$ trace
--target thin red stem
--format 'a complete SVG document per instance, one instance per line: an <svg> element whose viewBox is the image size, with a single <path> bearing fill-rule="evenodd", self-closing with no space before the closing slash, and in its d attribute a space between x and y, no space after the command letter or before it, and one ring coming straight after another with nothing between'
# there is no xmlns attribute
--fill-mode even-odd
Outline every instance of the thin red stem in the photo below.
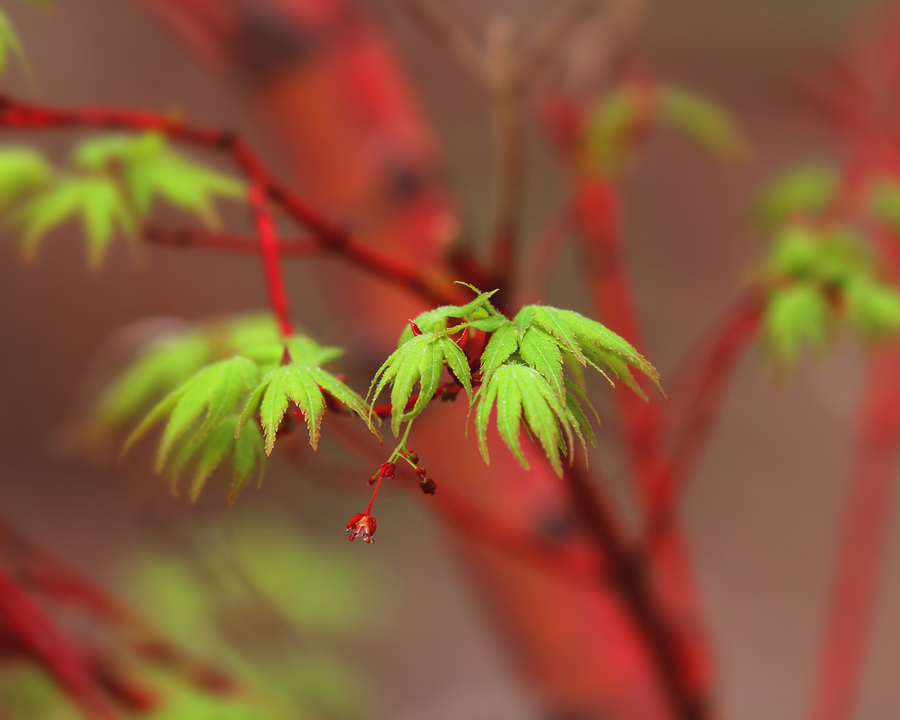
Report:
<svg viewBox="0 0 900 720"><path fill-rule="evenodd" d="M900 348L895 346L874 351L870 360L858 415L857 439L853 470L844 507L843 525L818 669L815 678L809 716L810 720L850 720L859 689L876 601L890 516L900 433Z"/></svg>
<svg viewBox="0 0 900 720"><path fill-rule="evenodd" d="M270 297L270 303L284 338L290 337L293 333L293 329L289 314L289 307L279 255L279 244L276 235L274 221L268 208L264 191L260 185L252 184L249 189L248 198L258 232L268 290Z"/></svg>

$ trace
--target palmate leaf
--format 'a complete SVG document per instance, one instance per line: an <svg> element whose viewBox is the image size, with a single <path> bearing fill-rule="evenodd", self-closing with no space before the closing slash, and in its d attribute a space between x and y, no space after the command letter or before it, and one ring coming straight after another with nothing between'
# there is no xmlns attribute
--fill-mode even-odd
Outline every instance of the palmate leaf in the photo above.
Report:
<svg viewBox="0 0 900 720"><path fill-rule="evenodd" d="M258 382L259 370L255 363L245 358L234 357L205 367L173 391L157 404L137 427L126 442L123 453L152 427L168 416L168 421L163 432L157 456L157 472L161 472L166 463L173 444L193 429L192 443L198 442L223 421L227 416L236 412L246 395Z"/></svg>
<svg viewBox="0 0 900 720"><path fill-rule="evenodd" d="M757 205L757 214L766 224L774 226L791 219L809 217L814 217L829 205L836 196L839 186L839 176L835 167L822 163L813 162L800 165L782 175L773 182L762 196Z"/></svg>
<svg viewBox="0 0 900 720"><path fill-rule="evenodd" d="M865 275L861 275L848 284L846 291L846 309L849 317L864 338L874 340L886 338L900 331L900 291Z"/></svg>
<svg viewBox="0 0 900 720"><path fill-rule="evenodd" d="M464 389L471 403L471 372L465 355L456 343L445 332L441 333L428 332L414 337L400 346L385 362L377 372L370 387L369 396L374 401L387 385L391 384L392 421L391 425L393 434L398 436L400 424L418 416L432 399L438 388L445 363ZM411 410L405 411L416 382L420 385L419 394Z"/></svg>
<svg viewBox="0 0 900 720"><path fill-rule="evenodd" d="M284 354L284 344L277 324L270 313L257 313L203 321L184 330L164 336L146 345L133 361L107 386L94 407L89 418L89 435L97 444L108 440L113 433L146 412L161 398L183 383L205 366L215 361L238 355L256 363L263 374L280 364ZM318 367L340 356L343 351L339 348L320 345L308 337L296 334L287 340L293 361Z"/></svg>
<svg viewBox="0 0 900 720"><path fill-rule="evenodd" d="M320 432L321 422L326 406L323 390L328 392L365 421L372 432L378 434L369 416L369 407L362 398L334 376L318 367L297 363L277 367L267 373L253 391L241 415L239 428L243 428L258 413L265 437L265 453L270 455L274 447L277 432L291 402L297 406L307 422L311 447L316 450Z"/></svg>
<svg viewBox="0 0 900 720"><path fill-rule="evenodd" d="M483 457L488 462L486 431L492 411L496 406L496 423L502 438L523 466L528 467L519 439L521 423L525 422L531 434L540 441L555 471L562 473L561 455L571 457L573 432L585 450L588 442L595 446L594 433L584 409L585 404L598 417L585 395L582 368L591 365L612 381L617 377L645 400L645 394L632 375L633 368L659 385L659 373L628 342L602 325L573 311L537 305L523 307L513 320L499 324L483 350L481 361L481 386L476 396L476 428ZM564 377L566 368L574 379Z"/></svg>
<svg viewBox="0 0 900 720"><path fill-rule="evenodd" d="M827 342L829 330L834 314L820 287L812 283L797 283L797 284L771 292L766 303L764 319L765 334L770 346L777 356L788 365L792 365L796 362L800 348L804 342L809 342L820 351L825 349Z"/></svg>
<svg viewBox="0 0 900 720"><path fill-rule="evenodd" d="M223 463L230 460L232 468L232 478L227 503L232 503L255 476L257 484L261 483L266 459L263 436L259 426L254 423L247 426L238 434L240 417L235 413L222 420L213 430L199 438L191 438L182 444L169 468L173 490L177 490L178 479L185 465L193 461L194 469L189 495L191 501L196 502L211 474Z"/></svg>
<svg viewBox="0 0 900 720"><path fill-rule="evenodd" d="M531 469L519 442L522 419L526 421L532 433L538 438L555 472L562 476L560 447L572 448L572 413L563 406L554 390L543 376L531 367L517 362L508 362L497 368L480 388L476 399L477 405L475 421L480 450L485 461L489 464L486 432L492 410L496 405L496 424L502 438L511 451L525 469ZM560 440L564 437L566 441L561 447Z"/></svg>
<svg viewBox="0 0 900 720"><path fill-rule="evenodd" d="M630 366L649 378L659 387L659 374L653 366L624 339L601 324L576 312L538 305L524 306L513 321L523 332L534 325L556 339L561 349L569 353L582 365L590 363L602 371L610 367L619 367L621 371L616 373L624 379ZM625 381L630 386L634 384Z"/></svg>
<svg viewBox="0 0 900 720"><path fill-rule="evenodd" d="M213 202L216 198L237 199L245 196L245 186L237 179L190 160L174 150L162 134L150 132L137 135L112 135L95 137L85 141L75 148L72 159L75 166L94 173L117 172L123 179L132 205L142 220L147 218L155 201L159 199L197 216L207 225L215 225L217 220Z"/></svg>
<svg viewBox="0 0 900 720"><path fill-rule="evenodd" d="M104 176L64 177L39 193L16 213L13 221L22 231L22 248L26 259L32 259L47 232L74 217L80 217L86 234L89 266L96 269L101 263L114 233L118 230L128 237L133 237L136 229L136 222L114 179Z"/></svg>
<svg viewBox="0 0 900 720"><path fill-rule="evenodd" d="M31 148L25 147L5 147L0 150L0 209L4 209L11 204L44 187L50 182L53 174L52 168L41 153Z"/></svg>

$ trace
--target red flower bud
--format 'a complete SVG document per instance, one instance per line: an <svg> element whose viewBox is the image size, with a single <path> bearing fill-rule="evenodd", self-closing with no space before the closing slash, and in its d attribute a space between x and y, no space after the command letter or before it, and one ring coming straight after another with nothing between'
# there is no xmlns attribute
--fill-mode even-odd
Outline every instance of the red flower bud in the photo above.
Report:
<svg viewBox="0 0 900 720"><path fill-rule="evenodd" d="M395 477L395 464L391 462L386 462L381 466L380 471L380 478L386 478L391 479Z"/></svg>
<svg viewBox="0 0 900 720"><path fill-rule="evenodd" d="M371 475L368 480L368 483L370 486L375 484L379 477L379 472L376 471L376 472Z"/></svg>
<svg viewBox="0 0 900 720"><path fill-rule="evenodd" d="M431 496L435 495L436 489L436 484L434 480L427 476L421 478L419 484L422 491L427 495Z"/></svg>
<svg viewBox="0 0 900 720"><path fill-rule="evenodd" d="M420 479L424 479L427 475L427 471L422 467L416 467L416 471L415 469L417 475Z"/></svg>
<svg viewBox="0 0 900 720"><path fill-rule="evenodd" d="M405 455L409 460L415 464L418 464L419 456L417 452L413 448L408 448Z"/></svg>

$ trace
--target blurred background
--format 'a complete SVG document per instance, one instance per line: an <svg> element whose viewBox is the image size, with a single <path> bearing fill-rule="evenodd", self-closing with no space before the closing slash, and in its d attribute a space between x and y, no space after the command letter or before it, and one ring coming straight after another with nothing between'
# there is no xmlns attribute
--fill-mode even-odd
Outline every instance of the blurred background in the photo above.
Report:
<svg viewBox="0 0 900 720"><path fill-rule="evenodd" d="M122 329L154 317L158 325L263 307L267 298L257 258L149 247L136 259L118 243L101 273L86 270L80 236L55 233L32 265L22 265L12 237L0 252L0 512L23 533L119 596L191 651L224 657L218 643L254 648L246 657L290 657L310 686L332 688L321 698L312 690L306 700L338 717L406 718L528 720L540 717L535 698L445 540L447 533L413 498L396 491L379 498L379 541L372 547L347 544L342 528L367 500L366 471L333 472L342 462L337 448L296 470L276 460L260 491L250 490L226 512L223 489L214 487L195 505L173 496L152 473L149 448L124 462L76 453L73 426L108 373L128 358ZM722 168L665 133L654 140L625 187L628 258L646 334L646 354L666 377L689 346L719 314L761 254L764 240L751 232L747 214L757 191L775 172L800 159L835 157L834 141L824 121L797 93L796 80L817 73L851 30L875 21L876 3L857 0L674 0L645 4L637 36L638 53L653 76L702 91L728 110L745 132L752 152L744 165ZM721 715L734 720L797 718L806 708L820 635L850 452L861 353L848 336L826 363L804 365L790 384L776 382L753 349L744 358L683 509L717 664ZM7 82L13 92L57 106L108 104L174 111L199 123L234 128L285 178L293 173L276 134L264 118L251 80L200 62L136 2L83 0L42 10L9 8L28 53L33 79L14 72ZM359 0L388 34L443 148L448 182L477 238L490 217L491 143L485 100L446 55L388 0ZM287 280L296 318L320 341L348 348L346 369L354 377L371 376L397 336L359 333L328 308L347 280L334 260L287 261ZM896 677L900 644L899 536L893 532L857 717L872 720L900 714ZM551 152L529 125L526 230L533 232L565 195ZM520 28L532 27L557 4L536 0L457 0L443 4L477 38L492 15L508 14ZM547 302L583 310L573 254L566 254L551 278ZM210 616L244 612L252 637L221 637L223 624L208 628ZM229 585L248 574L275 606L249 611L251 600ZM220 576L204 579L184 558L218 559ZM38 140L63 155L69 138L57 133ZM569 51L591 42L588 26L574 36ZM610 452L609 483L622 481Z"/></svg>

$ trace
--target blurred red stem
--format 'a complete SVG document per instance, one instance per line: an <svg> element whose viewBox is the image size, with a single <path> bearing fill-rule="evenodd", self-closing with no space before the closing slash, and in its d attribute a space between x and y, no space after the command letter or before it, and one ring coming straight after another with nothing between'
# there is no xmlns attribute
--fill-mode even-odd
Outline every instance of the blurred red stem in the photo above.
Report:
<svg viewBox="0 0 900 720"><path fill-rule="evenodd" d="M879 348L871 354L859 410L854 464L844 510L839 548L819 663L812 690L809 720L848 720L852 717L862 675L884 552L884 543L891 509L894 478L900 434L900 349L895 345L890 348Z"/></svg>
<svg viewBox="0 0 900 720"><path fill-rule="evenodd" d="M679 720L705 720L711 717L711 707L702 687L698 687L691 677L691 668L685 660L692 650L682 647L687 638L674 631L667 618L667 613L657 602L651 579L650 557L629 547L615 521L613 512L607 507L599 490L587 474L578 468L570 468L565 476L573 498L572 506L583 526L605 559L604 576L610 579L643 638L656 670L660 684L675 718Z"/></svg>
<svg viewBox="0 0 900 720"><path fill-rule="evenodd" d="M652 543L671 523L674 511L700 458L712 431L720 408L730 384L737 362L746 346L757 336L761 319L762 304L759 292L754 290L741 299L736 307L729 311L718 329L714 331L711 343L705 351L689 352L683 364L687 373L698 365L701 369L692 396L680 412L668 424L673 435L671 448L664 463L660 467L649 489L648 541Z"/></svg>
<svg viewBox="0 0 900 720"><path fill-rule="evenodd" d="M71 697L82 707L87 717L98 720L113 720L119 717L94 684L91 660L64 637L50 621L35 602L4 570L0 568L0 618L5 629L23 652L30 656L48 670Z"/></svg>
<svg viewBox="0 0 900 720"><path fill-rule="evenodd" d="M293 331L279 253L279 245L275 231L274 222L268 207L264 190L260 185L252 184L249 189L248 198L257 230L271 306L276 317L283 337L287 338L293 335ZM285 348L285 357L289 358L289 351Z"/></svg>

